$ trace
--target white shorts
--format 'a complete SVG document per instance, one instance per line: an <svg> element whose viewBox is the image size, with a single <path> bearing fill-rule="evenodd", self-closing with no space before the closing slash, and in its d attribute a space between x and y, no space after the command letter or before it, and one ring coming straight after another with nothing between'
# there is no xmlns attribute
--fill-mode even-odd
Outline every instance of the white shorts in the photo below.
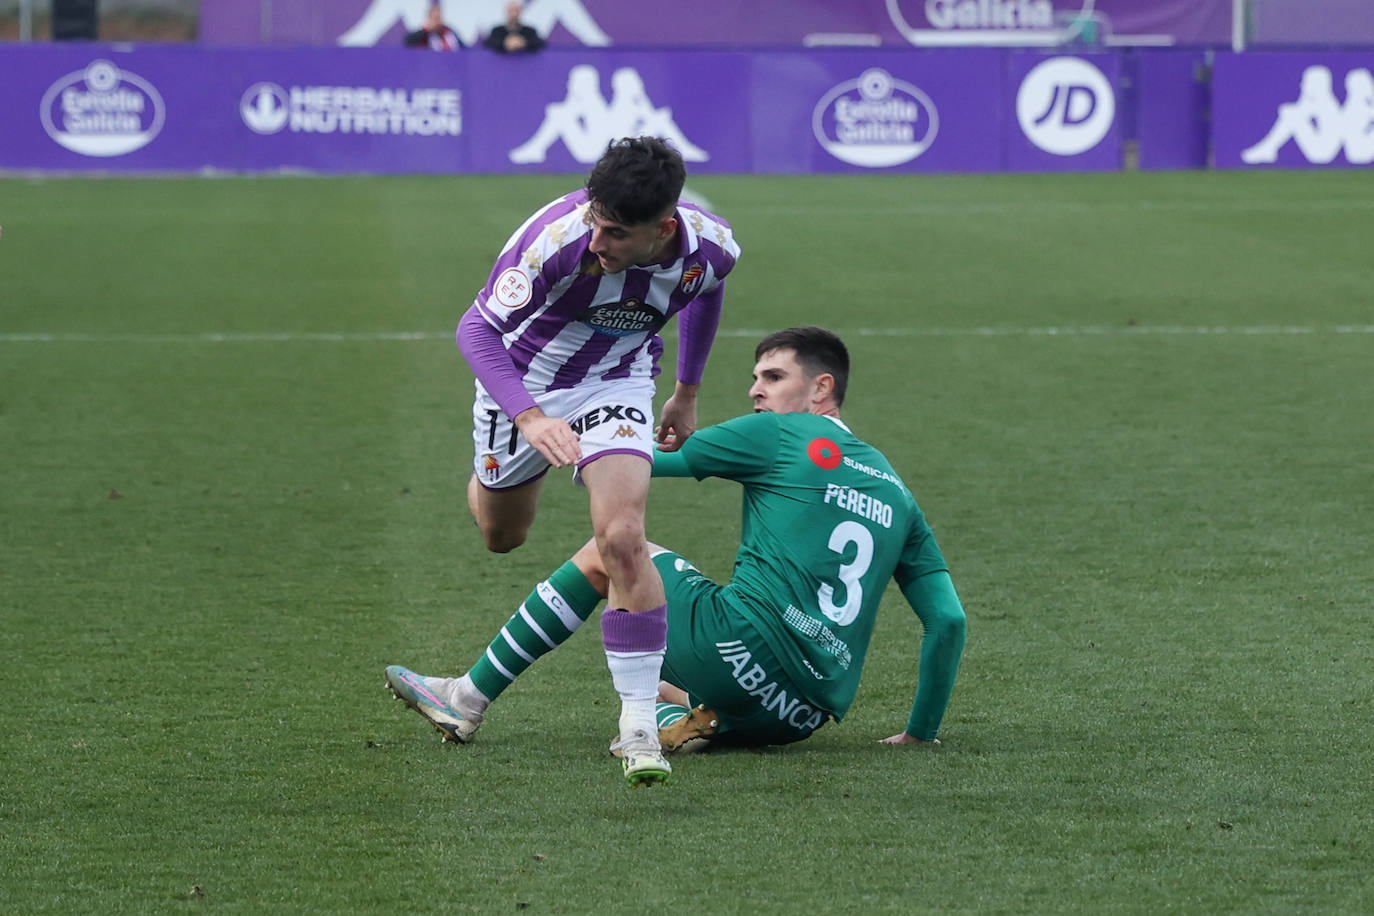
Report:
<svg viewBox="0 0 1374 916"><path fill-rule="evenodd" d="M650 379L622 379L611 381L599 381L536 396L535 401L546 415L565 419L579 436L582 455L577 470L601 456L618 453L640 454L652 463L655 445L653 438L655 385ZM474 473L482 486L492 490L512 488L542 476L550 467L548 461L520 435L513 422L479 384L473 408Z"/></svg>

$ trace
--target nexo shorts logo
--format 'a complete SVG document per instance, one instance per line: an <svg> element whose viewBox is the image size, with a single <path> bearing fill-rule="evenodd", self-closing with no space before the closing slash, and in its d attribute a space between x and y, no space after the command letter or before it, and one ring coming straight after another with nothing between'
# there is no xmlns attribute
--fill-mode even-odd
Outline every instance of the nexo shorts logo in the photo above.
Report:
<svg viewBox="0 0 1374 916"><path fill-rule="evenodd" d="M277 133L286 126L289 117L288 96L285 90L277 84L268 82L259 82L249 87L242 96L240 103L240 113L245 125L258 134L267 135Z"/></svg>
<svg viewBox="0 0 1374 916"><path fill-rule="evenodd" d="M821 98L813 111L813 132L820 145L834 157L850 164L874 168L895 166L915 159L932 145L938 130L938 114L932 100L915 85L895 79L881 68L870 68L855 79L837 85Z"/></svg>
<svg viewBox="0 0 1374 916"><path fill-rule="evenodd" d="M45 93L40 104L41 123L50 137L64 148L85 156L100 157L120 156L137 150L151 142L161 130L165 119L165 107L162 97L148 81L105 60L97 60L81 71L70 73L56 81Z"/></svg>
<svg viewBox="0 0 1374 916"><path fill-rule="evenodd" d="M1029 72L1021 83L1016 100L1016 110L1018 121L1025 136L1040 149L1058 156L1073 156L1087 152L1099 144L1113 125L1115 113L1115 96L1111 83L1097 67L1082 58L1056 57L1040 63Z"/></svg>

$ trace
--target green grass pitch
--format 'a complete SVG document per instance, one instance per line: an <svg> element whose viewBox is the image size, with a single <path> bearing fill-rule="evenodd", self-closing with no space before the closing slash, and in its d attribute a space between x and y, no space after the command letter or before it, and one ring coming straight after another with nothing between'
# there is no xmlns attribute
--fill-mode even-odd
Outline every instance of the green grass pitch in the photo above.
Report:
<svg viewBox="0 0 1374 916"><path fill-rule="evenodd" d="M1369 913L1374 902L1374 322L1374 185L1366 172L827 178L699 177L688 184L734 224L744 250L702 392L703 423L742 413L756 337L784 325L822 323L846 336L856 361L845 418L898 464L935 528L970 616L968 647L937 751L878 746L906 721L920 640L915 618L891 589L851 716L790 748L682 757L667 789L628 792L606 751L618 710L594 626L539 663L499 701L475 744L451 748L382 689L384 664L455 674L471 662L527 592L589 536L583 494L555 473L530 543L508 557L484 554L466 513L471 381L451 334L507 235L536 207L581 178L0 179L0 912L309 913ZM650 534L726 578L738 529L738 488L724 482L663 481L652 493Z"/></svg>

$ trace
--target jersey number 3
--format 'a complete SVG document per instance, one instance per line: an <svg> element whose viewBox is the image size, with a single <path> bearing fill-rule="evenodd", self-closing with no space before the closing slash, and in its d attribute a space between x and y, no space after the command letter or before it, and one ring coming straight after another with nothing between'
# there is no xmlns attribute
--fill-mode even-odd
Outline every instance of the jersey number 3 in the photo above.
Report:
<svg viewBox="0 0 1374 916"><path fill-rule="evenodd" d="M840 626L848 625L855 620L861 610L863 595L860 579L868 570L872 561L874 549L873 536L866 527L850 519L837 525L831 534L828 543L829 549L843 556L851 543L858 547L852 562L840 565L837 575L843 590L844 604L836 604L834 587L827 583L820 585L817 596L820 609L825 616Z"/></svg>

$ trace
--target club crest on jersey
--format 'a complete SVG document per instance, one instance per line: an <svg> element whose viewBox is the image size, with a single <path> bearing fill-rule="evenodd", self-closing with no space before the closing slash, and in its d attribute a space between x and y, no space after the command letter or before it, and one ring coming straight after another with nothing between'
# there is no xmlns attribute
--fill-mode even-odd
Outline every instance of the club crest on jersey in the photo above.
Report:
<svg viewBox="0 0 1374 916"><path fill-rule="evenodd" d="M824 470L832 470L840 465L842 458L842 454L839 447L833 440L823 437L819 437L808 443L807 454L811 461Z"/></svg>
<svg viewBox="0 0 1374 916"><path fill-rule="evenodd" d="M699 265L693 265L684 271L680 284L680 289L685 293L690 295L695 293L701 285L704 274L704 269Z"/></svg>
<svg viewBox="0 0 1374 916"><path fill-rule="evenodd" d="M654 331L663 323L664 315L637 298L630 298L620 302L591 306L577 316L578 320L590 326L594 332L619 337Z"/></svg>

